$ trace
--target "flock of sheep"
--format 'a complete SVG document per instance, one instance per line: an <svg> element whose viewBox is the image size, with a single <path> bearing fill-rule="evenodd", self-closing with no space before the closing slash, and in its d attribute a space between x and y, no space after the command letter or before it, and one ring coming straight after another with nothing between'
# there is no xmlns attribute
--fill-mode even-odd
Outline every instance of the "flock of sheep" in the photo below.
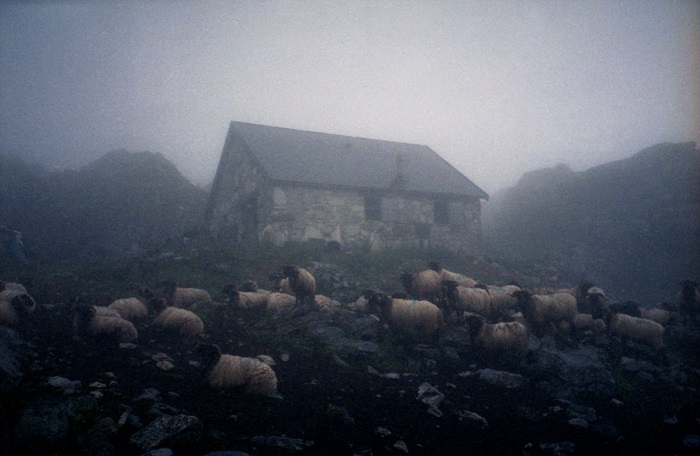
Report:
<svg viewBox="0 0 700 456"><path fill-rule="evenodd" d="M528 290L514 284L504 286L484 285L473 279L445 269L432 261L426 270L400 275L403 291L390 295L377 290L366 290L351 306L358 311L374 314L393 331L411 334L423 339L434 338L443 327L463 324L475 349L489 355L521 359L528 353L530 335L542 336L546 334L573 336L586 332L634 341L659 350L663 345L664 327L672 323L697 327L700 313L700 292L695 281L682 281L677 303L666 308L645 309L632 302L608 304L603 290L587 282L570 289L550 289ZM139 331L144 328L176 342L196 346L206 381L214 388L242 387L246 393L277 396L277 379L272 367L258 359L222 354L217 345L202 343L198 337L204 330L204 323L197 313L204 306L216 305L207 291L195 288L183 288L168 280L160 297L146 289L140 291L139 296L115 300L108 306L95 306L77 302L73 306L73 333L75 337L122 343L137 341ZM228 297L224 305L240 309L257 309L278 313L304 306L320 311L334 312L340 307L340 303L316 292L316 279L307 269L287 264L280 273L269 276L274 285L272 290L261 290L253 279L238 285L226 285L222 291ZM18 326L34 312L36 303L22 284L0 282L0 324L13 327Z"/></svg>

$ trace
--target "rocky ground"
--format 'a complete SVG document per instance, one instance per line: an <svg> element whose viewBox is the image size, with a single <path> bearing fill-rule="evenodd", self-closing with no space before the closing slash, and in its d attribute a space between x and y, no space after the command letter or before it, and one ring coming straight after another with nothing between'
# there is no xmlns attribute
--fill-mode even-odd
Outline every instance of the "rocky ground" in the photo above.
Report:
<svg viewBox="0 0 700 456"><path fill-rule="evenodd" d="M453 325L443 328L434 340L419 340L390 332L375 317L356 310L344 293L336 312L325 312L304 308L278 315L233 309L223 303L196 310L205 322L204 341L218 344L224 353L248 356L268 355L273 361L282 399L250 395L237 391L216 391L204 385L192 348L180 341L169 341L142 325L137 343L111 347L72 337L69 305L59 300L42 300L31 321L14 331L0 326L0 363L2 403L2 451L7 454L156 455L333 455L470 454L566 455L587 454L696 454L700 445L700 367L697 362L699 333L674 326L666 329L666 348L659 353L645 347L589 334L577 339L532 338L532 354L521 363L479 357L463 328ZM89 301L90 290L82 290Z"/></svg>

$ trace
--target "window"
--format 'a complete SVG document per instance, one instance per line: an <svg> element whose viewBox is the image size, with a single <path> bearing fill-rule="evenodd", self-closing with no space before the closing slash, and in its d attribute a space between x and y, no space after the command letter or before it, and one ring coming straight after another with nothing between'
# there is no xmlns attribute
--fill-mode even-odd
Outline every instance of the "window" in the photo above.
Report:
<svg viewBox="0 0 700 456"><path fill-rule="evenodd" d="M434 210L434 223L438 225L448 225L450 221L449 212L449 207L448 202L443 200L435 201L434 202L433 206Z"/></svg>
<svg viewBox="0 0 700 456"><path fill-rule="evenodd" d="M365 220L381 220L381 197L374 195L367 195L364 199Z"/></svg>

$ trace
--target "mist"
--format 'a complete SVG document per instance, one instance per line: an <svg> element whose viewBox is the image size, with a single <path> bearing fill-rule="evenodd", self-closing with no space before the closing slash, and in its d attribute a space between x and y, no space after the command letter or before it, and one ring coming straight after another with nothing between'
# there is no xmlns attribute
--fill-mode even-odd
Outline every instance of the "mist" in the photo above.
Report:
<svg viewBox="0 0 700 456"><path fill-rule="evenodd" d="M514 184L524 172L565 162L576 171L630 155L655 143L693 141L700 139L700 5L697 1L608 1L590 2L363 2L167 2L6 2L0 5L0 151L13 153L48 167L77 167L116 149L160 151L192 182L202 185L212 181L230 120L337 134L428 145L488 193Z"/></svg>

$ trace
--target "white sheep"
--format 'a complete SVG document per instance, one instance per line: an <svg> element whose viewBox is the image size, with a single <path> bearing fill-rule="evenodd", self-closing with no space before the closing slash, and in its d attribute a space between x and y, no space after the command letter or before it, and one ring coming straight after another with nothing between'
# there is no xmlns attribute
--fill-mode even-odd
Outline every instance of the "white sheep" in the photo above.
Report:
<svg viewBox="0 0 700 456"><path fill-rule="evenodd" d="M126 343L135 341L138 337L138 333L135 326L131 322L120 317L98 315L95 306L80 304L75 307L75 313L73 323L73 330L74 336L78 337L85 336L93 339L102 340L107 340L117 343Z"/></svg>
<svg viewBox="0 0 700 456"><path fill-rule="evenodd" d="M237 290L235 285L229 284L224 287L222 291L227 295L227 302L229 302L235 306L242 309L256 309L265 308L267 305L269 293L265 292L251 291L241 291Z"/></svg>
<svg viewBox="0 0 700 456"><path fill-rule="evenodd" d="M293 292L299 303L305 303L312 304L316 292L316 282L314 276L306 269L293 265L285 265L282 272L283 278L288 279L289 287Z"/></svg>
<svg viewBox="0 0 700 456"><path fill-rule="evenodd" d="M521 290L520 286L514 285L507 285L503 286L487 285L486 289L490 297L491 313L498 315L502 317L507 310L517 307L518 301L513 295L514 292Z"/></svg>
<svg viewBox="0 0 700 456"><path fill-rule="evenodd" d="M470 288L473 288L478 282L472 278L465 276L461 274L450 271L444 268L437 262L433 261L428 263L428 267L432 270L438 273L439 277L439 281L451 280L456 282L460 285Z"/></svg>
<svg viewBox="0 0 700 456"><path fill-rule="evenodd" d="M577 302L577 308L580 313L590 313L595 320L600 319L607 322L611 313L608 305L605 292L600 287L590 287L586 293L583 306ZM587 312L581 311L586 308Z"/></svg>
<svg viewBox="0 0 700 456"><path fill-rule="evenodd" d="M151 323L151 326L166 333L189 340L194 338L203 332L204 326L202 321L197 315L190 311L185 309L169 306L163 298L154 298L148 301L149 309L155 316Z"/></svg>
<svg viewBox="0 0 700 456"><path fill-rule="evenodd" d="M539 337L552 327L556 330L565 331L574 328L574 319L577 313L576 297L568 293L558 293L551 295L539 295L533 294L526 290L521 290L512 293L518 300L519 307L528 324L530 331Z"/></svg>
<svg viewBox="0 0 700 456"><path fill-rule="evenodd" d="M0 281L0 291L7 290L16 290L21 291L25 293L29 293L28 292L26 288L23 284L16 282L8 282Z"/></svg>
<svg viewBox="0 0 700 456"><path fill-rule="evenodd" d="M473 314L466 317L470 339L473 345L477 348L492 355L500 355L511 356L517 359L521 359L529 352L529 332L524 324L516 322L501 322L493 324L487 323L482 315Z"/></svg>
<svg viewBox="0 0 700 456"><path fill-rule="evenodd" d="M416 273L404 273L400 275L400 280L406 292L411 298L419 300L427 300L434 303L438 301L441 292L440 285L440 275L435 271L430 269Z"/></svg>
<svg viewBox="0 0 700 456"><path fill-rule="evenodd" d="M664 327L660 324L654 321L638 317L634 317L624 314L613 314L610 319L609 328L610 335L620 337L623 341L627 339L646 344L656 349L660 349L663 345Z"/></svg>
<svg viewBox="0 0 700 456"><path fill-rule="evenodd" d="M29 294L18 289L6 289L0 293L0 325L15 327L19 325L27 317L35 311L36 305L35 301Z"/></svg>
<svg viewBox="0 0 700 456"><path fill-rule="evenodd" d="M700 291L697 287L697 282L690 280L685 280L680 282L681 288L677 296L678 308L684 324L688 324L697 325L700 314Z"/></svg>
<svg viewBox="0 0 700 456"><path fill-rule="evenodd" d="M664 326L675 324L679 319L679 314L676 312L660 308L653 307L649 308L640 308L640 313L641 318L649 319L658 323Z"/></svg>
<svg viewBox="0 0 700 456"><path fill-rule="evenodd" d="M410 333L416 333L426 339L432 336L439 328L442 324L442 314L439 308L432 303L426 300L416 300L394 299L381 292L377 292L372 294L368 301L368 308L373 312L378 312L381 319L389 324L392 329L399 331L404 331Z"/></svg>
<svg viewBox="0 0 700 456"><path fill-rule="evenodd" d="M338 302L324 295L316 294L314 298L314 307L318 310L322 312L336 312L340 306Z"/></svg>
<svg viewBox="0 0 700 456"><path fill-rule="evenodd" d="M481 287L475 287L471 288L462 286L451 280L442 281L442 293L445 310L449 313L453 312L457 312L460 323L463 319L464 312L476 313L483 316L488 317L491 312L491 297L486 289Z"/></svg>
<svg viewBox="0 0 700 456"><path fill-rule="evenodd" d="M139 323L145 321L148 317L149 312L146 303L146 297L131 297L129 298L125 298L117 299L110 303L107 307L117 312L119 316L134 323Z"/></svg>
<svg viewBox="0 0 700 456"><path fill-rule="evenodd" d="M295 308L297 303L297 300L295 296L280 292L272 292L267 296L267 300L266 309L272 312L284 311L288 311Z"/></svg>
<svg viewBox="0 0 700 456"><path fill-rule="evenodd" d="M590 330L593 335L603 334L606 330L606 325L604 320L600 318L594 318L592 314L584 313L577 313L574 319L574 325L576 332L580 334Z"/></svg>
<svg viewBox="0 0 700 456"><path fill-rule="evenodd" d="M211 297L207 291L199 288L185 288L179 287L175 281L164 281L164 288L163 293L167 303L169 306L174 307L188 309L195 308L200 305L204 305L213 303Z"/></svg>
<svg viewBox="0 0 700 456"><path fill-rule="evenodd" d="M553 294L559 294L564 293L569 294L576 299L577 307L577 311L584 313L591 313L590 310L586 306L586 298L588 290L594 285L589 282L581 282L578 286L570 288L560 288L555 290Z"/></svg>
<svg viewBox="0 0 700 456"><path fill-rule="evenodd" d="M257 359L253 358L222 354L218 346L211 344L202 344L196 349L204 368L204 375L207 382L211 387L219 389L243 387L245 394L267 395L273 397L280 397L277 390L278 381L274 370L267 364Z"/></svg>

